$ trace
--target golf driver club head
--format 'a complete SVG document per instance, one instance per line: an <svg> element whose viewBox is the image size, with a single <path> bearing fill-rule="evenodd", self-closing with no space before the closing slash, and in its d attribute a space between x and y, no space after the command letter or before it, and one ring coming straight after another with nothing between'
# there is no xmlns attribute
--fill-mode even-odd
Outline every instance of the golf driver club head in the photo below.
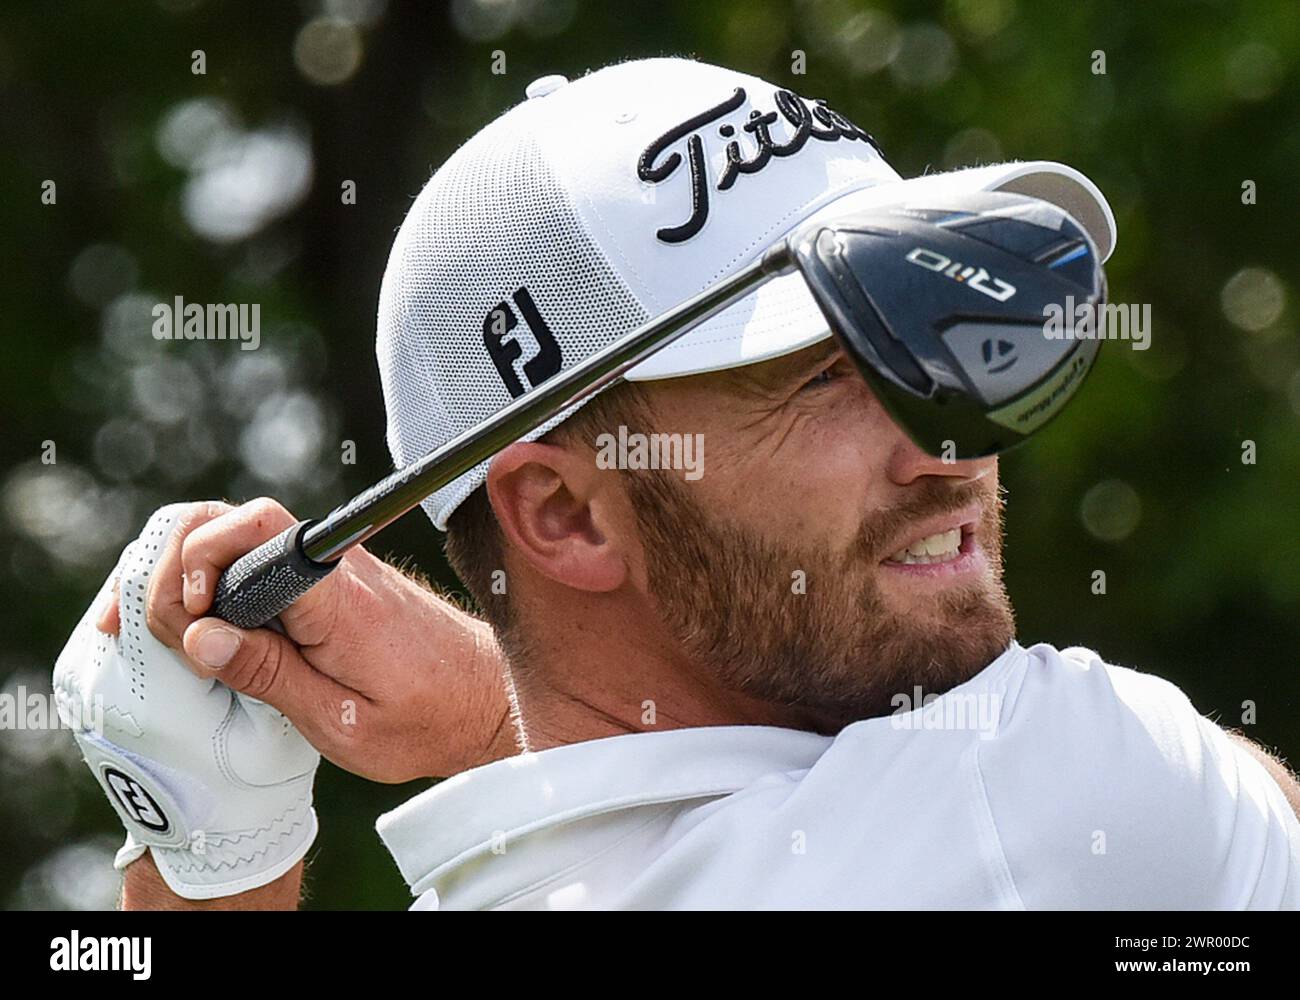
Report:
<svg viewBox="0 0 1300 1000"><path fill-rule="evenodd" d="M939 457L965 459L995 454L1021 442L1062 410L1093 365L1101 341L1071 337L1078 309L1093 310L1091 332L1098 329L1095 312L1105 301L1106 283L1100 259L1087 233L1065 211L1045 201L1017 194L985 192L945 197L939 204L891 206L810 225L789 238L796 263L837 339L893 418L925 452ZM1048 336L1050 307L1058 308L1065 336Z"/></svg>

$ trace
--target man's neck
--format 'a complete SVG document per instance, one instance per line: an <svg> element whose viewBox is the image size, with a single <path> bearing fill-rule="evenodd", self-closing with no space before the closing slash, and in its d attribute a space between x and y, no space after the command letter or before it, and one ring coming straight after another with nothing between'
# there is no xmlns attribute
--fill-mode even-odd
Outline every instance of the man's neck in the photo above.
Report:
<svg viewBox="0 0 1300 1000"><path fill-rule="evenodd" d="M777 704L722 686L714 673L689 658L661 629L645 630L646 615L630 615L614 621L606 620L603 628L573 627L554 633L512 653L512 674L526 750L535 752L557 746L626 734L708 726L764 725L826 733L837 732L842 725L807 710ZM570 615L566 621L595 620Z"/></svg>

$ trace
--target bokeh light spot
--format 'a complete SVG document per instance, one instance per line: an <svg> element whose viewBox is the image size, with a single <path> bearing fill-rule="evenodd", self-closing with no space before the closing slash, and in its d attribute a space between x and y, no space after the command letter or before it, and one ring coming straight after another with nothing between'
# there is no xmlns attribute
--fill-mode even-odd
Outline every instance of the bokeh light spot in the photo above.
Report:
<svg viewBox="0 0 1300 1000"><path fill-rule="evenodd" d="M1080 506L1080 515L1086 529L1097 539L1109 542L1118 542L1128 537L1136 528L1141 516L1141 502L1138 494L1129 484L1119 480L1107 480L1096 484L1085 493Z"/></svg>
<svg viewBox="0 0 1300 1000"><path fill-rule="evenodd" d="M1281 316L1285 303L1285 287L1276 274L1264 268L1247 267L1240 270L1225 283L1221 295L1222 310L1227 319L1241 329L1250 332L1257 332L1272 326Z"/></svg>
<svg viewBox="0 0 1300 1000"><path fill-rule="evenodd" d="M301 28L295 40L293 50L295 65L306 79L317 85L330 86L341 84L351 78L360 66L363 48L360 31L353 22L339 18L325 17L311 20Z"/></svg>

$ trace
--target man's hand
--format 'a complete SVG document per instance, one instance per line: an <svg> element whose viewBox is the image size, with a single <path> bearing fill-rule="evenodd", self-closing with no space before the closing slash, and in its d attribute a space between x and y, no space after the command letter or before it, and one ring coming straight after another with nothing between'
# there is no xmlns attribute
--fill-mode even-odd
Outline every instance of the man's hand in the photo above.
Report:
<svg viewBox="0 0 1300 1000"><path fill-rule="evenodd" d="M188 504L158 563L147 596L147 625L157 639L178 653L191 670L279 709L328 760L362 777L385 782L447 776L516 752L499 654L489 627L448 604L423 586L358 546L348 552L334 571L281 616L284 636L269 629L243 630L206 616L218 576L239 557L297 521L274 500L259 499L236 508L218 501ZM116 633L118 609L114 601L99 619L100 631Z"/></svg>
<svg viewBox="0 0 1300 1000"><path fill-rule="evenodd" d="M59 717L71 729L84 758L126 830L127 840L114 861L119 870L135 863L148 850L162 880L174 895L193 901L240 895L267 886L298 866L314 840L318 826L312 804L313 783L320 755L282 714L269 705L213 681L194 677L177 656L146 628L146 596L162 552L184 509L179 504L157 510L123 555L58 656L52 677ZM104 607L113 600L112 586L119 586L121 627L116 635L106 635L94 626Z"/></svg>

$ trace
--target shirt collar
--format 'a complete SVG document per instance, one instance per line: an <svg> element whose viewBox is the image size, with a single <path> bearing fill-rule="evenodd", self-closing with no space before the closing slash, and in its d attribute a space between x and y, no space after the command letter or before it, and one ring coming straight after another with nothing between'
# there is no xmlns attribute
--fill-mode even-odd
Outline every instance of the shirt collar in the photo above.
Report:
<svg viewBox="0 0 1300 1000"><path fill-rule="evenodd" d="M375 827L414 893L424 892L447 870L491 849L493 836L512 840L545 827L635 806L730 794L769 773L808 769L821 755L833 739L802 731L763 726L724 726L629 734L573 744L499 760L447 779L380 817Z"/></svg>
<svg viewBox="0 0 1300 1000"><path fill-rule="evenodd" d="M547 827L638 806L720 796L742 789L765 775L808 770L836 739L793 729L763 726L716 726L623 735L581 742L502 759L446 779L378 818L376 828L414 894L425 892L445 873L491 850L496 839L514 840ZM990 685L1026 652L1014 642L976 676L952 689L951 694ZM891 725L898 721L886 716L854 722L849 728Z"/></svg>

